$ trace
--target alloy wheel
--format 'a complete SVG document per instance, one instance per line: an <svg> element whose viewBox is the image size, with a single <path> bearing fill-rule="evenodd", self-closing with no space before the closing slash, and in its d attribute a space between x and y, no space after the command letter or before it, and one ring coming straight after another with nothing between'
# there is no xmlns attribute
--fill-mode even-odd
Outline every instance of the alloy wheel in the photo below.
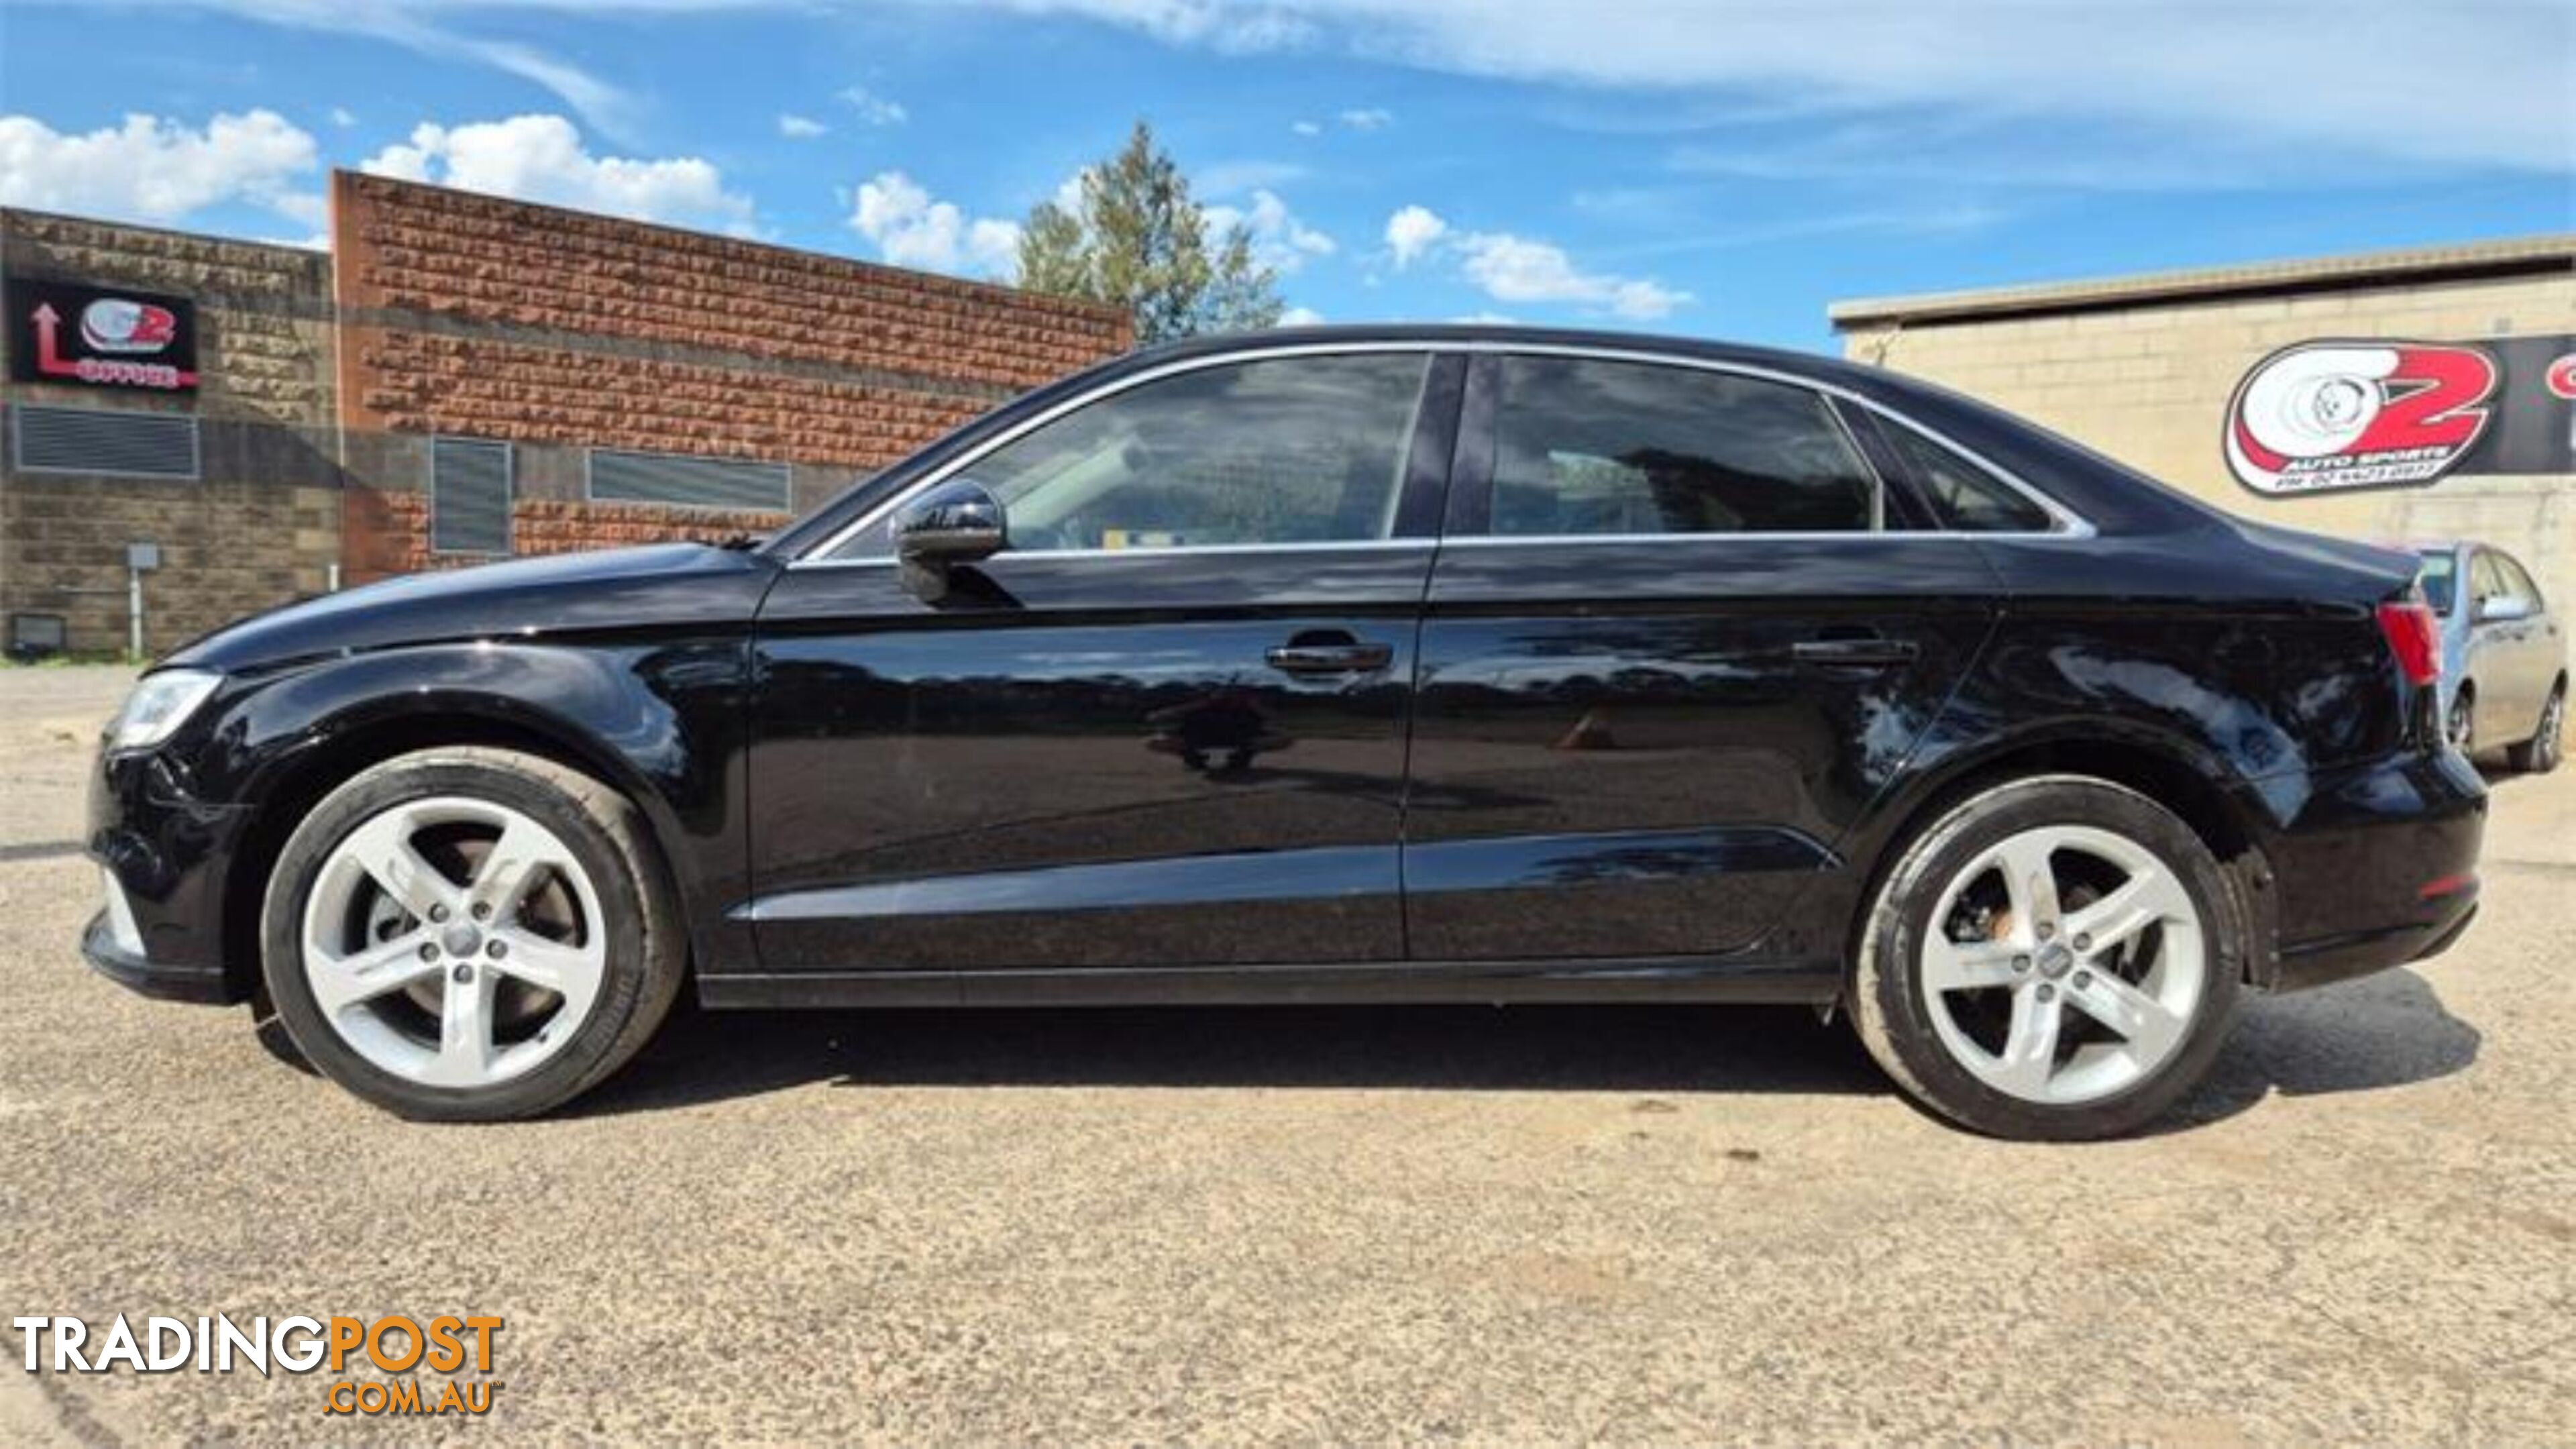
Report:
<svg viewBox="0 0 2576 1449"><path fill-rule="evenodd" d="M1954 1061L1991 1088L2021 1100L2063 1107L2100 1100L2151 1076L2185 1044L2203 993L2209 958L2202 915L2176 872L2148 848L2111 830L2069 825L2027 829L1993 845L1955 874L1939 898L1921 954L1920 985L1936 1035Z"/></svg>
<svg viewBox="0 0 2576 1449"><path fill-rule="evenodd" d="M2545 771L2556 766L2563 743L2565 693L2563 689L2552 693L2547 703L2532 745L2532 753L2536 769Z"/></svg>
<svg viewBox="0 0 2576 1449"><path fill-rule="evenodd" d="M2470 753L2473 749L2473 715L2472 702L2467 694L2455 694L2448 714L2445 731L2451 746L2461 753Z"/></svg>
<svg viewBox="0 0 2576 1449"><path fill-rule="evenodd" d="M564 1048L597 1001L606 972L606 935L598 891L570 848L549 828L510 806L466 796L442 796L398 803L362 821L333 847L307 897L301 922L302 970L319 1010L334 1032L369 1063L406 1080L443 1088L482 1088L524 1075Z"/></svg>

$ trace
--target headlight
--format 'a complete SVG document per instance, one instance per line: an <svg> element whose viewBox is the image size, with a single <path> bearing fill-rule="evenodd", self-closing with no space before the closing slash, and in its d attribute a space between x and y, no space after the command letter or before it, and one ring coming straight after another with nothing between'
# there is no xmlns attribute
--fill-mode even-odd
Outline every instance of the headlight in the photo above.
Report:
<svg viewBox="0 0 2576 1449"><path fill-rule="evenodd" d="M139 680L108 729L110 750L124 750L154 747L168 738L201 706L222 681L219 674L199 670L175 669L152 673Z"/></svg>

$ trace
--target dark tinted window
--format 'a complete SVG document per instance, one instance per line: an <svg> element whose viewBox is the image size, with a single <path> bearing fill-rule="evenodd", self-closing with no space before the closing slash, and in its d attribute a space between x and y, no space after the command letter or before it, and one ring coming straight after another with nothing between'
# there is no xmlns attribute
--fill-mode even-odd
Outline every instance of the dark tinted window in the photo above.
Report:
<svg viewBox="0 0 2576 1449"><path fill-rule="evenodd" d="M1890 422L1881 429L1934 512L1936 524L1943 530L1977 532L2045 532L2053 526L2052 518L2042 506L1962 456L1903 425Z"/></svg>
<svg viewBox="0 0 2576 1449"><path fill-rule="evenodd" d="M1537 357L1502 358L1491 532L1503 535L1601 535L1870 530L1877 522L1876 483L1820 396L1795 386L1715 372L1651 364Z"/></svg>
<svg viewBox="0 0 2576 1449"><path fill-rule="evenodd" d="M1418 352L1283 358L1201 368L1146 382L1077 410L1000 448L962 470L1004 502L1012 549L1103 549L1374 540L1391 536L1415 410L1429 360Z"/></svg>

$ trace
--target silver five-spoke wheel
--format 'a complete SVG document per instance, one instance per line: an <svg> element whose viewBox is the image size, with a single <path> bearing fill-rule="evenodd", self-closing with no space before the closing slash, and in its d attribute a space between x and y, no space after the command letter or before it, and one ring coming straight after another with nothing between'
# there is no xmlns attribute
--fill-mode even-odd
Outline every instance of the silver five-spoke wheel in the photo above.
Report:
<svg viewBox="0 0 2576 1449"><path fill-rule="evenodd" d="M2182 1045L2194 1018L2208 971L2201 914L2174 871L2147 848L2113 831L2080 825L2052 825L2020 831L1992 844L1952 874L1939 897L1922 948L1920 979L1933 1032L1956 1063L1996 1090L2025 1101L2062 1107L2116 1094L2156 1072Z"/></svg>
<svg viewBox="0 0 2576 1449"><path fill-rule="evenodd" d="M379 1069L409 1081L442 1088L484 1088L522 1076L564 1049L599 998L608 962L600 893L571 849L554 832L519 810L489 799L439 796L402 802L362 820L330 850L305 904L300 933L302 975L324 1020L347 1046Z"/></svg>

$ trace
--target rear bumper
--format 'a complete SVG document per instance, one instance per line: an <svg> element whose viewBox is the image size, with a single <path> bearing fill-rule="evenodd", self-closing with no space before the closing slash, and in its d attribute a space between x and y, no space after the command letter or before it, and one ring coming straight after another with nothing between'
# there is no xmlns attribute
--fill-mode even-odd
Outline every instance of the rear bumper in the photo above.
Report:
<svg viewBox="0 0 2576 1449"><path fill-rule="evenodd" d="M2477 864L2487 809L2486 788L2472 766L2453 750L2438 749L2305 777L2310 790L2289 815L2293 823L2266 845L2273 876L2276 958L2267 986L2278 991L2305 989L2426 959L2445 951L2466 932L2478 908Z"/></svg>

